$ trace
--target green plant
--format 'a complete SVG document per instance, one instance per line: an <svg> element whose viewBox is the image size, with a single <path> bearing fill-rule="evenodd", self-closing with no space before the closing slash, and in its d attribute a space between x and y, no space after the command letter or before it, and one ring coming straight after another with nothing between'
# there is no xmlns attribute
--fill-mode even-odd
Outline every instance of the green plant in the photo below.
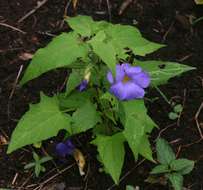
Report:
<svg viewBox="0 0 203 190"><path fill-rule="evenodd" d="M126 188L126 190L140 190L140 188L138 186L134 187L130 185L127 185Z"/></svg>
<svg viewBox="0 0 203 190"><path fill-rule="evenodd" d="M166 46L161 44L155 43L143 38L138 29L132 26L116 24L112 24L104 21L94 22L91 17L85 16L77 16L66 20L69 26L74 30L68 33L63 33L56 37L44 48L39 49L35 54L24 75L20 82L20 86L28 82L51 70L59 68L64 68L72 71L69 76L65 91L52 97L49 97L41 93L41 99L39 103L31 106L21 119L13 132L7 153L10 153L24 146L43 141L57 135L59 131L65 129L70 137L88 130L92 129L94 139L91 144L96 145L98 150L100 159L104 166L106 171L111 175L116 184L118 184L124 160L125 153L124 146L124 142L127 141L136 160L140 154L147 159L153 161L152 152L148 138L153 128L157 126L152 119L148 116L143 97L147 86L154 87L167 82L169 78L179 75L184 72L195 69L195 68L173 62L153 61L140 61L135 59L130 63L125 63L133 56L144 56Z"/></svg>
<svg viewBox="0 0 203 190"><path fill-rule="evenodd" d="M173 111L168 114L169 118L172 120L176 120L180 115L183 109L182 105L180 104L178 104L173 107Z"/></svg>
<svg viewBox="0 0 203 190"><path fill-rule="evenodd" d="M196 4L200 5L203 4L203 0L194 0Z"/></svg>
<svg viewBox="0 0 203 190"><path fill-rule="evenodd" d="M34 172L37 178L39 176L41 172L45 172L46 170L47 169L43 166L41 165L53 159L52 157L48 156L47 156L40 158L37 153L33 152L33 154L34 162L31 162L24 166L24 169L27 169L34 168Z"/></svg>
<svg viewBox="0 0 203 190"><path fill-rule="evenodd" d="M175 190L182 190L183 184L183 175L185 175L189 173L193 170L194 166L194 161L189 160L184 158L176 159L176 157L172 149L167 141L161 138L158 138L156 144L157 158L160 164L151 170L150 174L156 175L154 174L164 174L166 178L170 181L172 185Z"/></svg>

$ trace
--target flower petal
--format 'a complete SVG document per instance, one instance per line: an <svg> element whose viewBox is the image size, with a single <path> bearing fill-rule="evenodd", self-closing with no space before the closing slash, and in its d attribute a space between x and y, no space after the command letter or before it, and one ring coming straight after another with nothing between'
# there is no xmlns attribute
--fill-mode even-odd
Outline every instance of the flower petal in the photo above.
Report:
<svg viewBox="0 0 203 190"><path fill-rule="evenodd" d="M149 74L145 72L140 72L142 73L139 73L135 75L132 76L132 78L133 82L140 86L140 87L145 88L149 86L150 82L150 78Z"/></svg>
<svg viewBox="0 0 203 190"><path fill-rule="evenodd" d="M128 82L124 84L125 88L125 94L126 94L124 98L125 100L129 100L143 98L145 93L144 89L137 85L131 81Z"/></svg>
<svg viewBox="0 0 203 190"><path fill-rule="evenodd" d="M110 92L115 95L118 99L123 100L130 100L134 99L143 98L145 93L144 89L143 89L131 81L130 81L126 83L119 82L121 83L117 83L110 88Z"/></svg>
<svg viewBox="0 0 203 190"><path fill-rule="evenodd" d="M124 64L124 67L123 65L126 75L129 75L127 76L132 77L137 74L141 72L142 70L142 68L138 66L132 66L128 64Z"/></svg>
<svg viewBox="0 0 203 190"><path fill-rule="evenodd" d="M88 81L87 80L83 80L78 87L77 87L80 92L84 91L87 87L88 83Z"/></svg>
<svg viewBox="0 0 203 190"><path fill-rule="evenodd" d="M111 93L115 95L118 99L123 100L124 95L125 97L124 86L122 82L118 82L120 83L117 83L111 86L110 91Z"/></svg>
<svg viewBox="0 0 203 190"><path fill-rule="evenodd" d="M112 83L113 85L114 80L113 76L110 70L107 74L107 79L111 85Z"/></svg>
<svg viewBox="0 0 203 190"><path fill-rule="evenodd" d="M56 152L59 156L64 157L67 155L68 155L69 150L68 152L67 147L64 143L58 143L56 146Z"/></svg>
<svg viewBox="0 0 203 190"><path fill-rule="evenodd" d="M117 64L116 67L116 82L121 82L123 79L125 75L125 73L123 67L121 65Z"/></svg>
<svg viewBox="0 0 203 190"><path fill-rule="evenodd" d="M68 140L64 143L58 143L56 146L56 152L59 156L64 157L66 157L68 155L72 155L75 149L75 147L70 140Z"/></svg>
<svg viewBox="0 0 203 190"><path fill-rule="evenodd" d="M66 146L68 151L67 150L68 154L72 154L74 151L76 147L75 146L72 142L71 140L67 140L65 143Z"/></svg>

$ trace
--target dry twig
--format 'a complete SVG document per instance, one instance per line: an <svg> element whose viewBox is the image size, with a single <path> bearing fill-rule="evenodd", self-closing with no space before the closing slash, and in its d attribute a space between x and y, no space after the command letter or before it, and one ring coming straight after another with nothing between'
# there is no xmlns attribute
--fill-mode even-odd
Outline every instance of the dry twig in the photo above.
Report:
<svg viewBox="0 0 203 190"><path fill-rule="evenodd" d="M49 0L41 0L43 1L38 1L36 6L30 11L28 13L18 20L19 23L24 21L26 19L33 14L47 2Z"/></svg>
<svg viewBox="0 0 203 190"><path fill-rule="evenodd" d="M111 11L111 6L109 0L106 0L107 4L108 12L109 16L109 20L110 22L112 18Z"/></svg>
<svg viewBox="0 0 203 190"><path fill-rule="evenodd" d="M4 26L13 30L19 32L23 34L26 34L26 32L25 32L20 29L5 23L0 23L1 26Z"/></svg>
<svg viewBox="0 0 203 190"><path fill-rule="evenodd" d="M16 78L11 92L9 98L9 100L11 100L15 91L19 78L22 72L23 66L24 65L21 65Z"/></svg>
<svg viewBox="0 0 203 190"><path fill-rule="evenodd" d="M198 129L201 139L203 139L203 135L201 129L198 119L199 116L201 111L203 108L203 102L202 102L198 110L195 115L195 119L196 125Z"/></svg>
<svg viewBox="0 0 203 190"><path fill-rule="evenodd" d="M39 185L39 186L32 190L36 190L40 189L45 185L57 177L71 168L77 164L75 163L72 164L59 172L49 178L40 184Z"/></svg>
<svg viewBox="0 0 203 190"><path fill-rule="evenodd" d="M16 173L13 179L11 184L14 185L19 175L19 173Z"/></svg>
<svg viewBox="0 0 203 190"><path fill-rule="evenodd" d="M122 15L123 13L127 8L134 0L125 0L121 5L118 12L118 15ZM137 1L138 0L136 0L136 1Z"/></svg>
<svg viewBox="0 0 203 190"><path fill-rule="evenodd" d="M180 113L179 113L177 122L177 126L180 126L180 120L183 113L184 108L185 106L186 98L186 94L187 92L185 88L184 91L182 106L183 108Z"/></svg>

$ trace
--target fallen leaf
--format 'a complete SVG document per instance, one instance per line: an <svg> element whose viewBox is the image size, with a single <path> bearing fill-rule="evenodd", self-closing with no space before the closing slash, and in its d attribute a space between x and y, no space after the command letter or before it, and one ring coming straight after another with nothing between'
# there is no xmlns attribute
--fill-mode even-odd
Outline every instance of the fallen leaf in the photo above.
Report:
<svg viewBox="0 0 203 190"><path fill-rule="evenodd" d="M77 163L79 170L81 176L85 175L84 168L85 168L85 164L86 164L84 156L80 150L79 149L75 149L73 155L73 156Z"/></svg>
<svg viewBox="0 0 203 190"><path fill-rule="evenodd" d="M25 61L29 60L33 58L33 54L24 52L25 53L21 53L19 56L20 59L24 61Z"/></svg>
<svg viewBox="0 0 203 190"><path fill-rule="evenodd" d="M76 10L77 5L78 1L79 0L72 0L73 5L73 9Z"/></svg>
<svg viewBox="0 0 203 190"><path fill-rule="evenodd" d="M7 139L2 135L0 135L0 145L7 145L8 143Z"/></svg>
<svg viewBox="0 0 203 190"><path fill-rule="evenodd" d="M203 4L203 0L194 0L196 4Z"/></svg>

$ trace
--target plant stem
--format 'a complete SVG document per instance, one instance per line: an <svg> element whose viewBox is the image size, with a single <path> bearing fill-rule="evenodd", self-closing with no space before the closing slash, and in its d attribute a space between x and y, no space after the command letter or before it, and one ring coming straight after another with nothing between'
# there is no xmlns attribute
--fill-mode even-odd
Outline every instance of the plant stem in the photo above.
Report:
<svg viewBox="0 0 203 190"><path fill-rule="evenodd" d="M165 101L170 105L171 105L170 101L169 100L166 96L160 89L160 87L159 89L156 85L155 88L160 94Z"/></svg>
<svg viewBox="0 0 203 190"><path fill-rule="evenodd" d="M195 20L192 24L193 26L202 20L203 20L203 16Z"/></svg>

